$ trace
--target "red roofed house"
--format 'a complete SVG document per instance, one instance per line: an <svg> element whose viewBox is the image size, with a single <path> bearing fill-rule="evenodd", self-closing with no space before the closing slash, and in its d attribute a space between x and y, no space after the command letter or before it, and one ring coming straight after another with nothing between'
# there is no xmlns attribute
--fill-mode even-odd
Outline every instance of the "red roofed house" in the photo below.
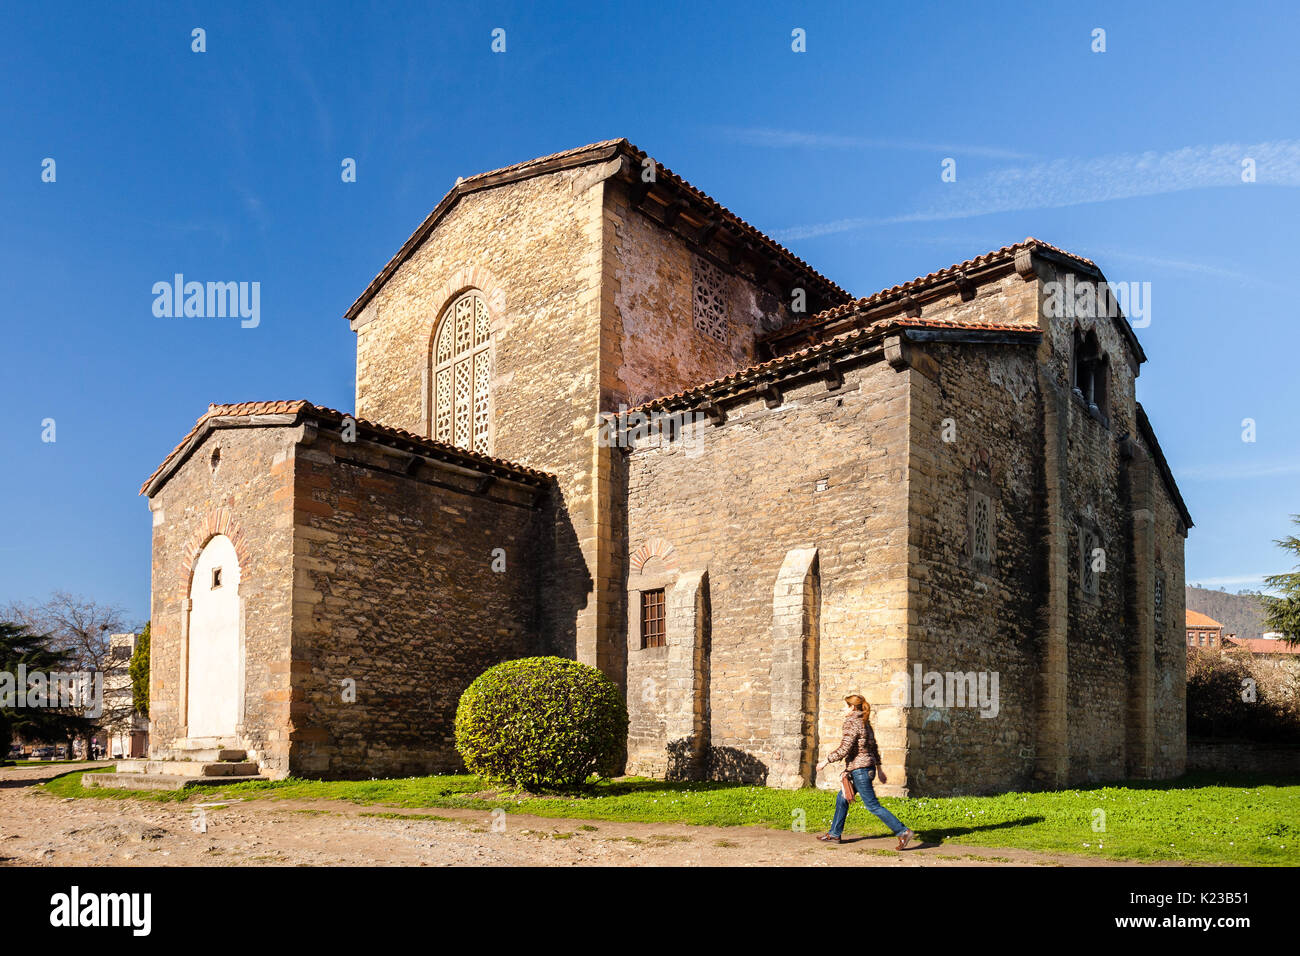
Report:
<svg viewBox="0 0 1300 956"><path fill-rule="evenodd" d="M763 781L773 786L836 785L812 768L839 740L844 695L866 696L893 793L944 794L1176 775L1185 767L1183 548L1191 520L1135 389L1146 355L1097 264L1031 238L859 299L626 140L611 140L459 180L345 313L357 344L355 415L293 400L212 406L143 487L153 516L152 754L179 772L356 777L456 769L451 718L463 687L492 662L533 654L560 654L595 665L625 689L630 713L627 771L676 777Z"/></svg>
<svg viewBox="0 0 1300 956"><path fill-rule="evenodd" d="M1222 650L1225 646L1223 631L1223 625L1204 614L1188 609L1185 613L1187 647L1193 647Z"/></svg>

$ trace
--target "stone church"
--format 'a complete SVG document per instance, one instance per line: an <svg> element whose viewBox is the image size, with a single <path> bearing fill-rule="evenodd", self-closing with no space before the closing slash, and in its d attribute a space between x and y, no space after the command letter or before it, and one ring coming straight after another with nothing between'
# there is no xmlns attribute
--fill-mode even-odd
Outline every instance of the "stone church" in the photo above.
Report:
<svg viewBox="0 0 1300 956"><path fill-rule="evenodd" d="M1122 310L1060 310L1058 288L1106 285L1095 263L1032 238L858 299L626 140L610 140L459 180L345 313L357 340L355 413L295 400L212 405L142 487L152 513L152 756L158 760L205 748L238 748L266 776L371 777L457 770L451 719L463 688L494 662L543 653L592 663L625 689L630 715L627 773L827 787L812 768L837 743L845 694L866 696L894 794L953 794L1179 775L1185 767L1183 545L1191 520L1134 387L1146 356Z"/></svg>

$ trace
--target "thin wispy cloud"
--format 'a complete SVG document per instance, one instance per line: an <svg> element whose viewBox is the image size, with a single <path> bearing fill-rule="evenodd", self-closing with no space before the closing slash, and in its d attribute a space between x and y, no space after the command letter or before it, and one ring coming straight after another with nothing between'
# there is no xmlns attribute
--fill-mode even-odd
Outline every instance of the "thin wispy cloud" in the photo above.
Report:
<svg viewBox="0 0 1300 956"><path fill-rule="evenodd" d="M943 187L944 199L909 213L887 217L845 218L778 231L775 237L783 241L813 238L869 227L914 222L944 221L1026 209L1055 208L1207 188L1251 185L1300 186L1300 140L1283 140L1250 144L1226 144L1187 147L1172 151L1117 154L1089 159L1065 159L1008 167L958 180ZM1242 183L1242 161L1247 158L1255 160L1256 184Z"/></svg>
<svg viewBox="0 0 1300 956"><path fill-rule="evenodd" d="M1227 464L1218 464L1188 467L1177 469L1176 473L1180 481L1235 481L1286 476L1300 474L1300 461L1286 462Z"/></svg>
<svg viewBox="0 0 1300 956"><path fill-rule="evenodd" d="M1021 160L1030 158L1031 154L1000 148L970 145L945 144L893 138L874 138L767 128L737 127L720 127L715 131L723 137L743 145L762 148L803 148L823 150L882 150L927 152L951 156L970 156L1007 160Z"/></svg>
<svg viewBox="0 0 1300 956"><path fill-rule="evenodd" d="M1186 259L1150 256L1112 247L1089 245L1089 256L1096 260L1104 259L1124 263L1133 263L1145 269L1179 272L1240 283L1254 287L1282 290L1287 289L1285 285L1235 269L1228 268L1214 264Z"/></svg>

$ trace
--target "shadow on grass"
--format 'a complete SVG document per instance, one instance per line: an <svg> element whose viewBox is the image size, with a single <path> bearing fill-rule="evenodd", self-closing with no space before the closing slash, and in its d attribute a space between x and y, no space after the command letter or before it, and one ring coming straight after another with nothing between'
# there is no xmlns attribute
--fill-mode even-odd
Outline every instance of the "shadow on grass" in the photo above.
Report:
<svg viewBox="0 0 1300 956"><path fill-rule="evenodd" d="M1154 780L1132 779L1081 784L1065 789L1070 790L1094 790L1110 787L1143 790L1167 791L1221 787L1248 788L1263 786L1300 786L1300 775L1272 773L1213 771L1194 771L1177 778Z"/></svg>
<svg viewBox="0 0 1300 956"><path fill-rule="evenodd" d="M947 840L956 838L979 832L1025 827L1045 822L1046 818L1042 816L1026 816L1018 819L983 825L938 828L926 827L921 833L924 839L916 844L917 847L940 845Z"/></svg>
<svg viewBox="0 0 1300 956"><path fill-rule="evenodd" d="M701 781L638 779L615 779L589 782L577 787L540 790L513 789L507 784L484 780L481 787L473 789L463 788L448 791L449 795L477 796L483 794L494 794L499 797L519 797L533 799L584 799L656 794L663 793L732 791L750 788L766 790L762 784L748 784L731 781Z"/></svg>

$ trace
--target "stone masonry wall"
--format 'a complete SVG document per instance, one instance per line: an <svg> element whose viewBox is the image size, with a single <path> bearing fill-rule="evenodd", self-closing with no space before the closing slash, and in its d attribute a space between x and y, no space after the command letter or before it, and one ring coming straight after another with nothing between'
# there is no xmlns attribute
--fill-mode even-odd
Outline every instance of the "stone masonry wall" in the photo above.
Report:
<svg viewBox="0 0 1300 956"><path fill-rule="evenodd" d="M451 771L462 766L454 747L453 718L460 695L472 680L495 663L540 652L536 623L539 564L536 549L542 514L531 507L534 491L499 480L484 493L474 490L479 476L427 461L407 473L409 457L366 442L347 443L324 428L299 449L294 484L293 773L329 777L403 776ZM355 702L344 699L346 681L355 682ZM496 557L504 560L504 571L492 568Z"/></svg>
<svg viewBox="0 0 1300 956"><path fill-rule="evenodd" d="M1127 619L1126 610L1133 598L1128 570L1135 559L1131 544L1132 513L1122 490L1121 438L1134 432L1134 375L1129 365L1129 349L1111 319L1043 315L1044 341L1040 353L1047 385L1057 393L1057 406L1066 409L1066 443L1062 451L1066 492L1064 520L1068 538L1068 688L1066 708L1070 784L1079 784L1124 778L1128 765L1128 701L1132 688L1130 647L1136 635L1136 622ZM1074 329L1093 330L1109 359L1108 422L1099 421L1070 389L1071 358ZM1105 560L1096 597L1085 595L1082 583L1084 535L1088 529L1098 535ZM1063 268L1042 264L1038 275L1045 294L1052 282L1065 283L1067 273Z"/></svg>
<svg viewBox="0 0 1300 956"><path fill-rule="evenodd" d="M913 348L911 511L913 564L911 570L916 625L908 656L908 788L913 795L995 792L1030 783L1036 740L1036 680L1040 658L1038 609L1045 594L1039 532L1042 525L1040 408L1036 393L1033 345L936 344ZM919 666L921 673L997 675L997 710L977 707L968 683L961 686L965 700L925 700L915 674ZM988 496L993 536L992 558L986 564L973 556L973 494ZM1031 308L1034 290L1015 278L1028 291Z"/></svg>
<svg viewBox="0 0 1300 956"><path fill-rule="evenodd" d="M612 251L605 276L612 308L606 322L602 369L602 409L616 411L620 402L634 406L726 375L756 363L756 336L790 321L789 305L734 270L714 264L723 275L726 331L723 342L694 325L694 261L701 256L686 241L629 206L626 186L618 182L606 190L607 241Z"/></svg>
<svg viewBox="0 0 1300 956"><path fill-rule="evenodd" d="M548 651L602 666L612 674L608 644L597 638L597 420L603 189L600 169L584 166L468 194L449 211L414 255L398 269L353 324L357 331L357 415L427 435L428 369L432 332L446 305L469 286L484 292L492 320L491 453L557 474L560 487L548 513L551 559L547 561L546 602L540 624Z"/></svg>
<svg viewBox="0 0 1300 956"><path fill-rule="evenodd" d="M725 425L700 424L683 441L637 448L628 457L629 547L635 555L645 548L655 556L644 564L651 581L677 581L688 572L707 571L707 684L705 714L708 774L715 779L764 780L777 754L773 744L772 661L775 585L788 552L815 547L820 590L817 641L815 751L822 756L838 743L845 695L860 692L877 708L872 717L886 766L901 769L904 746L903 714L891 704L888 680L904 661L907 618L907 371L898 372L879 359L875 358L847 368L842 387L830 391L824 378L806 378L784 390L778 408L752 396L728 403ZM635 736L630 748L629 773L655 769L672 742L656 735L662 725L652 714L663 708L655 693L668 671L663 651L638 649L634 623L640 576L629 573L628 695ZM896 776L884 793L900 790Z"/></svg>
<svg viewBox="0 0 1300 956"><path fill-rule="evenodd" d="M1162 578L1164 589L1163 627L1156 631L1153 681L1156 698L1154 721L1154 758L1153 775L1158 778L1177 777L1185 771L1188 758L1186 707L1185 574L1184 554L1186 529L1181 530L1181 517L1164 488L1157 480L1157 491L1154 495L1155 570Z"/></svg>
<svg viewBox="0 0 1300 956"><path fill-rule="evenodd" d="M184 732L182 640L190 585L189 566L216 528L234 540L241 560L239 594L244 607L244 710L239 728L241 742L270 774L284 775L289 769L288 719L290 688L289 661L292 589L292 490L295 429L279 427L219 429L208 435L149 502L153 515L152 557L150 753L161 757ZM215 470L211 461L218 448L221 452Z"/></svg>

